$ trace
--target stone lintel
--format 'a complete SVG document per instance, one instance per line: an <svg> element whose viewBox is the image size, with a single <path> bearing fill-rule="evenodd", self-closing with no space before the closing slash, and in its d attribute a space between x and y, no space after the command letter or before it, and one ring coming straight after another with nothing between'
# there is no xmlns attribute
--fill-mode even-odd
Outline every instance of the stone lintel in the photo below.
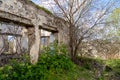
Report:
<svg viewBox="0 0 120 80"><path fill-rule="evenodd" d="M46 30L47 31L54 32L58 32L57 28L47 24L43 23L43 26L40 26L40 28Z"/></svg>
<svg viewBox="0 0 120 80"><path fill-rule="evenodd" d="M21 37L23 36L19 34L7 33L0 33L0 35L12 35L17 37Z"/></svg>
<svg viewBox="0 0 120 80"><path fill-rule="evenodd" d="M51 36L42 36L41 34L41 38L47 38L48 37L49 38Z"/></svg>
<svg viewBox="0 0 120 80"><path fill-rule="evenodd" d="M11 13L0 10L0 21L11 22L16 23L14 24L25 25L23 26L27 27L30 26L28 27L33 26L30 19L28 19L24 17L19 16Z"/></svg>

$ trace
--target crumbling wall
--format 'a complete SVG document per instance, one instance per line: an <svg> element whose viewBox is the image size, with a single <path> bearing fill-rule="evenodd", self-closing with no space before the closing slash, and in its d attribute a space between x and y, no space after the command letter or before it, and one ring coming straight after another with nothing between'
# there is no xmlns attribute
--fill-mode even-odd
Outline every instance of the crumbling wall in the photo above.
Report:
<svg viewBox="0 0 120 80"><path fill-rule="evenodd" d="M59 45L61 43L63 43L68 46L69 44L69 26L67 22L67 21L64 20L60 18L56 17L55 17L54 21L58 28L57 28L59 32L58 31L57 38L58 36L58 41Z"/></svg>
<svg viewBox="0 0 120 80"><path fill-rule="evenodd" d="M21 26L18 24L19 25L12 23L0 22L0 30L1 28L0 35L0 46L1 44L0 49L0 54L3 53L11 54L14 53L18 53L18 54L23 52L24 54L24 51L28 51L28 46L26 46L28 43L27 38L28 40L27 36L26 32L27 34L27 29L25 27Z"/></svg>
<svg viewBox="0 0 120 80"><path fill-rule="evenodd" d="M40 29L43 29L53 32L53 33L58 40L59 43L63 42L67 44L69 39L68 40L68 36L67 32L68 32L65 21L61 20L63 19L58 19L54 16L45 12L46 11L42 10L36 5L32 2L28 0L0 0L0 20L5 20L3 21L11 22L9 21L16 23L14 24L21 23L18 25L20 25L24 24L24 28L25 26L28 30L28 33L25 35L28 35L29 48L31 61L33 64L37 62L39 54L40 38ZM24 36L23 34L22 36Z"/></svg>

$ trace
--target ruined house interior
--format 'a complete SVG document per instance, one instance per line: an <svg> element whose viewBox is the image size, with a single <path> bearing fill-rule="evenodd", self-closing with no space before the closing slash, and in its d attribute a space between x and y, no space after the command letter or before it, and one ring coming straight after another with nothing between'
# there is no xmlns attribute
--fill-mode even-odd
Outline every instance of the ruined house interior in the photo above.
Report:
<svg viewBox="0 0 120 80"><path fill-rule="evenodd" d="M66 21L63 20L47 12L39 7L31 1L29 0L0 0L0 55L3 54L9 54L18 53L16 54L25 53L29 53L30 55L31 61L32 63L36 63L37 62L39 53L41 49L45 46L47 46L55 40L59 41L58 42L58 44L62 42L63 42L66 44L68 44L68 35L67 35L68 30L66 27Z"/></svg>
<svg viewBox="0 0 120 80"><path fill-rule="evenodd" d="M8 54L19 53L17 54L22 53L24 53L28 51L28 36L26 35L27 33L27 29L23 26L21 26L17 24L12 23L0 22L0 54ZM51 32L47 31L42 29L41 32L41 41L40 39L41 43L41 48L44 47L48 46L50 43L54 42L55 38L54 40L54 37Z"/></svg>
<svg viewBox="0 0 120 80"><path fill-rule="evenodd" d="M29 51L30 51L31 45L32 47L35 42L35 35L36 37L35 30L35 25L38 24L40 37L39 42L40 40L40 48L47 46L54 41L56 37L56 33L58 33L58 31L54 22L53 23L54 17L48 14L44 11L40 9L39 10L37 6L30 1L22 0L16 0L12 1L6 0L0 0L0 54L8 54L19 53L17 54L23 53ZM37 10L37 15L33 13ZM57 35L58 37L58 34Z"/></svg>
<svg viewBox="0 0 120 80"><path fill-rule="evenodd" d="M26 29L22 26L16 25L12 23L10 23L0 22L0 54L3 53L19 53L24 50L27 49L27 46L23 44L26 43L27 45L27 41L28 41L26 36L24 36ZM23 37L22 35L23 33Z"/></svg>

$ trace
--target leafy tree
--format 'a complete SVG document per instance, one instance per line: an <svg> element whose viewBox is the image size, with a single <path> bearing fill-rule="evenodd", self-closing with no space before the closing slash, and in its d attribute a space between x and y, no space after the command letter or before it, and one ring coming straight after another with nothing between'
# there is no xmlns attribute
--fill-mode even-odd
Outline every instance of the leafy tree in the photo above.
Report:
<svg viewBox="0 0 120 80"><path fill-rule="evenodd" d="M108 18L107 21L110 21L112 23L109 23L109 27L110 26L115 29L110 31L110 35L115 35L120 36L120 8L117 8L113 10L113 11Z"/></svg>

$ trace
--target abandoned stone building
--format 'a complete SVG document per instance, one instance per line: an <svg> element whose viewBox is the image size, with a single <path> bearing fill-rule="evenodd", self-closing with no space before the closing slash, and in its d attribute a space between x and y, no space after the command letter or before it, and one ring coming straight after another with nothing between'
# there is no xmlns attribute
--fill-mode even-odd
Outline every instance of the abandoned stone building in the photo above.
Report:
<svg viewBox="0 0 120 80"><path fill-rule="evenodd" d="M42 47L47 46L55 40L57 40L58 44L59 44L62 42L67 45L68 45L69 41L68 33L69 31L67 22L62 19L55 16L49 12L45 10L39 6L35 4L29 0L0 0L0 56L2 56L2 54L14 54L12 53L19 54L30 53L31 63L33 63L33 64L37 62L39 54L42 48ZM101 57L106 59L114 55L110 53L117 53L117 54L113 56L116 58L120 58L120 51L119 47L120 43L111 43L108 44L100 42L103 45L96 44L99 42L88 42L88 44L82 44L84 45L82 45L83 48L79 48L80 49L79 54L81 51L83 55L86 54L90 55L93 57ZM85 48L83 50L84 46L85 45ZM109 53L110 55L107 54ZM1 61L1 57L0 59ZM87 48L86 46L87 45ZM85 52L82 52L83 51Z"/></svg>
<svg viewBox="0 0 120 80"><path fill-rule="evenodd" d="M67 35L68 29L65 27L67 26L65 21L57 17L56 17L50 13L40 8L40 7L29 0L0 0L0 54L9 54L14 53L21 54L19 53L29 52L30 54L31 61L32 63L36 63L38 58L39 52L42 46L46 46L48 45L55 40L57 40L59 45L62 41L63 42L66 44L68 44L68 33ZM48 34L43 34L45 33L43 32L47 33ZM44 31L49 31L47 32Z"/></svg>

